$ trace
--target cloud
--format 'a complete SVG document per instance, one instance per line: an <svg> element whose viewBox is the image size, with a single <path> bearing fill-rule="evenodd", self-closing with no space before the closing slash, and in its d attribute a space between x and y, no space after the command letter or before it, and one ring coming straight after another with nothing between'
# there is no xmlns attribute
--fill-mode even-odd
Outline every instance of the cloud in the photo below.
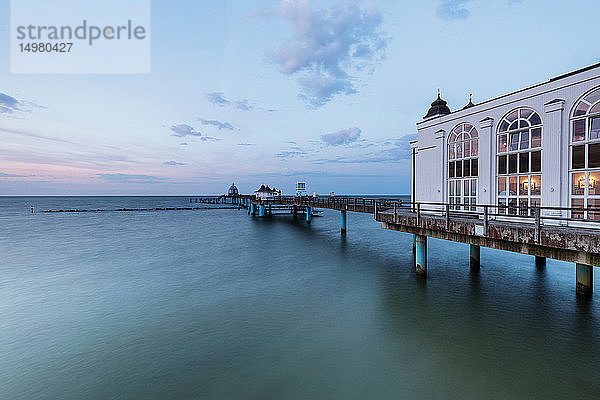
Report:
<svg viewBox="0 0 600 400"><path fill-rule="evenodd" d="M9 174L2 172L0 172L0 178L13 178L20 177L18 178L26 177L28 177L24 175L10 174ZM35 175L31 175L29 176L33 176Z"/></svg>
<svg viewBox="0 0 600 400"><path fill-rule="evenodd" d="M359 71L385 52L386 39L379 31L382 20L381 13L373 7L359 8L357 1L350 2L346 5L336 5L327 9L313 8L307 0L281 0L279 7L279 17L288 22L294 38L267 54L267 60L279 66L282 74L298 76L298 81L301 91L299 95L310 107L319 107L331 100L334 95L357 93L349 73L354 70Z"/></svg>
<svg viewBox="0 0 600 400"><path fill-rule="evenodd" d="M471 1L469 0L442 0L438 8L436 13L438 17L447 20L463 20L468 18L471 14L469 10L464 6Z"/></svg>
<svg viewBox="0 0 600 400"><path fill-rule="evenodd" d="M230 104L231 103L229 100L225 98L223 93L221 92L210 92L205 94L208 101L213 104L222 107Z"/></svg>
<svg viewBox="0 0 600 400"><path fill-rule="evenodd" d="M239 110L246 111L251 111L253 108L254 107L250 105L247 99L242 100L236 101L235 100L235 105Z"/></svg>
<svg viewBox="0 0 600 400"><path fill-rule="evenodd" d="M357 93L349 79L345 78L339 78L329 75L323 75L315 73L298 78L298 82L302 89L302 93L298 94L298 97L304 101L308 105L314 108L317 108L325 104L331 100L335 94L345 94L347 95Z"/></svg>
<svg viewBox="0 0 600 400"><path fill-rule="evenodd" d="M256 144L248 143L239 143L236 145L241 146L256 146Z"/></svg>
<svg viewBox="0 0 600 400"><path fill-rule="evenodd" d="M185 124L177 124L170 127L171 131L175 133L172 136L182 137L191 136L202 136L202 133L195 130L192 126Z"/></svg>
<svg viewBox="0 0 600 400"><path fill-rule="evenodd" d="M398 162L404 160L409 160L411 157L410 141L414 140L418 137L415 135L406 135L398 139L383 143L383 149L375 152L371 152L361 156L355 157L350 157L338 156L332 159L316 159L311 162L314 164L334 163L343 164L358 164L371 163Z"/></svg>
<svg viewBox="0 0 600 400"><path fill-rule="evenodd" d="M226 122L221 122L217 120L207 120L202 118L198 118L199 121L204 125L209 125L216 126L219 130L223 129L234 130L234 128L230 123Z"/></svg>
<svg viewBox="0 0 600 400"><path fill-rule="evenodd" d="M187 142L183 142L179 144L182 146L186 146L189 144Z"/></svg>
<svg viewBox="0 0 600 400"><path fill-rule="evenodd" d="M167 161L163 163L164 165L173 166L180 166L185 165L187 164L179 162L173 161Z"/></svg>
<svg viewBox="0 0 600 400"><path fill-rule="evenodd" d="M9 114L20 110L21 102L15 98L4 93L0 93L0 113L5 113Z"/></svg>
<svg viewBox="0 0 600 400"><path fill-rule="evenodd" d="M116 183L155 183L162 182L168 179L149 175L137 174L110 173L97 173L96 176L105 181Z"/></svg>
<svg viewBox="0 0 600 400"><path fill-rule="evenodd" d="M226 98L223 92L209 92L205 94L208 101L214 105L221 107L227 106L231 106L243 111L252 111L254 108L247 99L237 100L230 100Z"/></svg>
<svg viewBox="0 0 600 400"><path fill-rule="evenodd" d="M276 154L275 157L282 159L287 159L292 158L301 157L307 154L307 152L300 150L292 150L290 151L282 151Z"/></svg>
<svg viewBox="0 0 600 400"><path fill-rule="evenodd" d="M198 138L203 141L216 141L220 140L220 139L204 135L191 126L186 124L177 124L170 127L170 131L175 132L170 136L180 137L193 136Z"/></svg>
<svg viewBox="0 0 600 400"><path fill-rule="evenodd" d="M336 146L348 144L356 141L360 138L361 130L356 127L352 127L354 128L344 129L333 133L321 135L321 140L329 146Z"/></svg>
<svg viewBox="0 0 600 400"><path fill-rule="evenodd" d="M35 132L32 132L28 130L16 129L9 129L0 127L0 132L3 132L11 134L29 137L56 142L74 144L74 142L55 137L51 137L39 134Z"/></svg>

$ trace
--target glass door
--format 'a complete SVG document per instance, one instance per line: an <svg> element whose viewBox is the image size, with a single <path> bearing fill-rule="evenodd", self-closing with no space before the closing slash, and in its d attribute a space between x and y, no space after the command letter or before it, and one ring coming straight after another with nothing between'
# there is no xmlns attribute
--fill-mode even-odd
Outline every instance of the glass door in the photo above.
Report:
<svg viewBox="0 0 600 400"><path fill-rule="evenodd" d="M449 180L449 201L451 210L466 211L476 211L477 187L478 185L477 178L465 178L461 179L453 179Z"/></svg>

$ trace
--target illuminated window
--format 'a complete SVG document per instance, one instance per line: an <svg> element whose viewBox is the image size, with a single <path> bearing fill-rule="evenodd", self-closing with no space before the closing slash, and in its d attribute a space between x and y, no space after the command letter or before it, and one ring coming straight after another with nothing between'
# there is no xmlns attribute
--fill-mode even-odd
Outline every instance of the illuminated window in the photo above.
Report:
<svg viewBox="0 0 600 400"><path fill-rule="evenodd" d="M470 123L461 123L452 130L448 138L448 173L449 171L448 184L449 188L448 192L451 209L458 210L470 210L474 211L477 197L478 155L478 132Z"/></svg>
<svg viewBox="0 0 600 400"><path fill-rule="evenodd" d="M575 105L571 117L571 128L570 159L569 163L570 171L570 185L571 207L574 209L571 214L573 218L600 220L600 88L596 88L582 97Z"/></svg>
<svg viewBox="0 0 600 400"><path fill-rule="evenodd" d="M509 208L499 208L500 212L515 215L527 215L529 207L541 205L541 172L542 122L537 112L528 108L521 108L511 112L504 117L499 124L497 138L497 152L498 202L499 206L505 205Z"/></svg>

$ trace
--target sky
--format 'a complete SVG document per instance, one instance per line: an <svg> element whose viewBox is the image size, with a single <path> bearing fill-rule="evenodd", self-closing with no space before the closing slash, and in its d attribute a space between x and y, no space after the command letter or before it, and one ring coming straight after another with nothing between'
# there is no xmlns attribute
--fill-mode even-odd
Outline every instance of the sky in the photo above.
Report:
<svg viewBox="0 0 600 400"><path fill-rule="evenodd" d="M264 183L293 194L296 181L305 181L309 192L351 194L407 194L410 187L410 141L416 138L416 123L423 118L439 89L452 110L464 107L471 92L476 103L600 62L597 21L600 4L596 1L501 0L359 1L236 1L156 0L151 2L151 72L147 74L10 74L10 3L0 1L0 59L0 195L188 195L224 193L233 181L243 193L251 193Z"/></svg>

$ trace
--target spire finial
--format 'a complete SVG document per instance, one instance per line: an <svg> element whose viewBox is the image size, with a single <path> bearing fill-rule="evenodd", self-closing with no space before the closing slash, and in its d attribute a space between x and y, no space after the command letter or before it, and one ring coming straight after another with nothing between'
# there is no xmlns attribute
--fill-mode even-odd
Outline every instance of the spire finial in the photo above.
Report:
<svg viewBox="0 0 600 400"><path fill-rule="evenodd" d="M472 95L474 94L470 93L469 96L469 102L472 102Z"/></svg>
<svg viewBox="0 0 600 400"><path fill-rule="evenodd" d="M438 98L441 98L441 92L439 88L437 90L437 94Z"/></svg>

